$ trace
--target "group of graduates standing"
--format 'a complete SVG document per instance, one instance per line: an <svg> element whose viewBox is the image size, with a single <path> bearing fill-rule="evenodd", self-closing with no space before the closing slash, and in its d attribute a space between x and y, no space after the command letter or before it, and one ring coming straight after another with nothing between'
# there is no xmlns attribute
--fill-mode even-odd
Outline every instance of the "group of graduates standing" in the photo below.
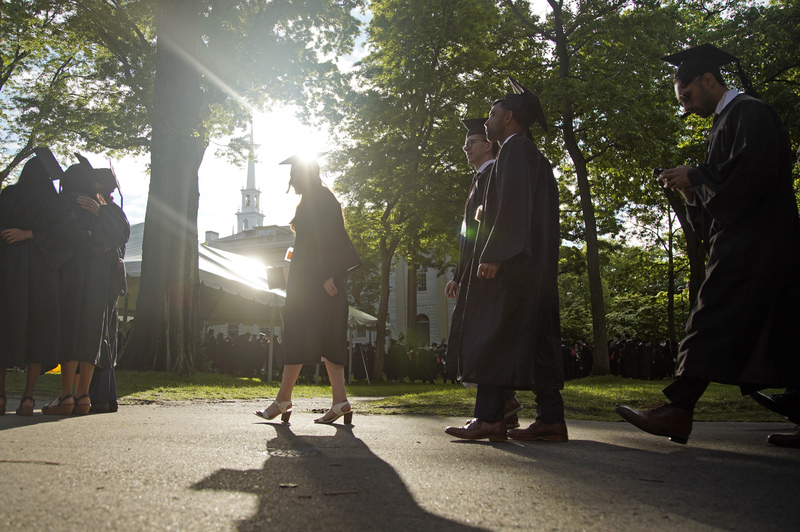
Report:
<svg viewBox="0 0 800 532"><path fill-rule="evenodd" d="M270 341L265 333L253 334L247 333L236 336L229 335L226 339L222 333L217 333L216 338L213 329L209 329L202 343L202 353L210 370L217 373L237 375L258 375L265 371L269 360ZM276 337L272 339L276 344L276 353L280 346Z"/></svg>
<svg viewBox="0 0 800 532"><path fill-rule="evenodd" d="M63 170L48 148L37 148L34 155L25 164L17 182L4 188L0 194L0 414L4 414L8 403L5 385L7 369L23 366L28 374L16 414L30 416L35 409L34 388L40 374L61 366L61 392L58 398L42 408L42 413L52 415L84 415L90 412L114 412L118 407L114 374L118 348L117 298L126 292L124 261L125 246L130 234L130 226L122 208L115 203L112 194L119 186L112 169L94 169L86 158L76 154L79 162ZM54 180L60 180L60 192L54 185Z"/></svg>
<svg viewBox="0 0 800 532"><path fill-rule="evenodd" d="M635 379L654 380L666 378L672 376L675 371L675 357L677 353L677 345L668 340L662 343L636 338L631 339L627 334L622 337L616 335L608 344L610 374Z"/></svg>
<svg viewBox="0 0 800 532"><path fill-rule="evenodd" d="M433 384L440 375L446 381L447 377L445 365L445 355L446 345L433 343L429 346L416 347L406 344L403 339L396 340L392 339L388 350L386 354L384 371L387 380L391 382L403 382L406 378L410 384L418 380Z"/></svg>

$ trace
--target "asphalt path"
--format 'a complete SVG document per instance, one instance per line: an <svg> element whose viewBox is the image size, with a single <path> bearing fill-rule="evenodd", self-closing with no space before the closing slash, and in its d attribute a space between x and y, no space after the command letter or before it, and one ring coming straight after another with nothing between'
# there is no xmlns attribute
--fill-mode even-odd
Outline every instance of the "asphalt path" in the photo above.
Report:
<svg viewBox="0 0 800 532"><path fill-rule="evenodd" d="M643 433L623 422L568 421L569 443L525 442L488 443L455 440L442 431L446 425L462 424L464 419L405 415L360 415L355 401L354 426L313 424L326 400L297 400L290 426L261 420L250 413L266 403L238 402L202 402L155 405L123 405L117 413L64 418L38 414L25 418L11 414L0 416L0 531L145 530L313 530L326 531L607 530L797 530L796 510L800 493L800 450L778 448L764 443L768 433L793 430L789 423L697 423L687 446Z"/></svg>

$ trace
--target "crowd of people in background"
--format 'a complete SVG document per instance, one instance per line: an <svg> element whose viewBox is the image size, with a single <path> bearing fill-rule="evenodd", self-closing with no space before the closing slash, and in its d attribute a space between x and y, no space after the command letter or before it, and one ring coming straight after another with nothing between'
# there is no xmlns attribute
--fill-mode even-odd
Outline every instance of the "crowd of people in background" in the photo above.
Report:
<svg viewBox="0 0 800 532"><path fill-rule="evenodd" d="M253 334L249 333L224 335L209 329L203 341L202 352L209 369L214 372L242 376L262 376L268 374L270 341L274 342L272 372L274 377L277 373L276 353L280 347L280 339L276 335L271 339L264 333ZM448 365L446 340L416 347L408 343L401 335L401 339L391 339L384 360L384 374L387 382L432 383L440 382L456 384L458 380L456 363ZM617 335L609 342L608 351L611 375L634 379L656 380L674 377L676 346L669 339L662 342L625 335ZM565 380L588 377L592 373L594 350L585 338L578 341L562 340L561 349ZM373 342L353 344L352 376L355 381L365 381L372 370L376 352ZM308 366L300 376L309 379L316 376L315 366Z"/></svg>

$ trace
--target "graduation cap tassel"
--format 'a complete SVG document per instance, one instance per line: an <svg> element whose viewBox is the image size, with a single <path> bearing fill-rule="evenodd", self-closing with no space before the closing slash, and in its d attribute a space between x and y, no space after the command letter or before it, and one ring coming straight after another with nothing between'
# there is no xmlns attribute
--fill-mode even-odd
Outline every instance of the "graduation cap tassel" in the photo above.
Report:
<svg viewBox="0 0 800 532"><path fill-rule="evenodd" d="M740 62L738 60L735 62L737 69L737 73L742 83L743 88L745 93L746 94L755 98L758 98L758 94L752 85L750 80L741 66Z"/></svg>

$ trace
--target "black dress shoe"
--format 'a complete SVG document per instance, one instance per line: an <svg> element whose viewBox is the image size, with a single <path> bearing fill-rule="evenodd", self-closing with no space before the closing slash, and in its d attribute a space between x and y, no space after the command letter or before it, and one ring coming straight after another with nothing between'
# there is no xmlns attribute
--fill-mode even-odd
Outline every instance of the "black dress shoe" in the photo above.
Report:
<svg viewBox="0 0 800 532"><path fill-rule="evenodd" d="M650 410L637 410L626 406L616 405L616 410L624 419L640 429L651 434L668 437L672 441L677 443L686 444L692 428L693 411L681 409L669 403L658 408Z"/></svg>
<svg viewBox="0 0 800 532"><path fill-rule="evenodd" d="M750 393L750 397L762 406L777 413L795 424L800 425L800 392L796 391L792 391L784 394L768 395L761 392Z"/></svg>
<svg viewBox="0 0 800 532"><path fill-rule="evenodd" d="M489 441L507 441L506 420L490 423L476 418L469 421L465 426L459 427L446 427L445 432L450 435L458 438L470 440L489 439Z"/></svg>
<svg viewBox="0 0 800 532"><path fill-rule="evenodd" d="M767 442L777 446L793 448L800 448L800 428L793 433L787 434L782 434L778 433L774 434L770 434L767 438Z"/></svg>

